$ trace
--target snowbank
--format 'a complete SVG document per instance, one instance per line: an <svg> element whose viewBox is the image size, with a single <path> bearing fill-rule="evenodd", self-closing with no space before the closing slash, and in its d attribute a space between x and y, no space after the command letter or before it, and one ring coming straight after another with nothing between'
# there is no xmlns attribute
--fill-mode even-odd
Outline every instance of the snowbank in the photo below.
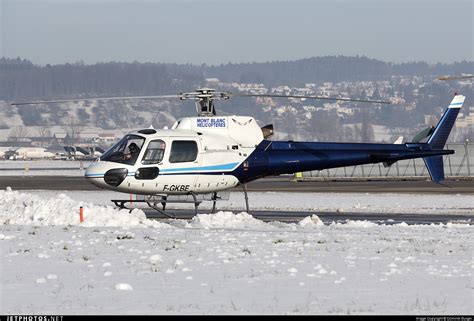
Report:
<svg viewBox="0 0 474 321"><path fill-rule="evenodd" d="M169 226L147 219L144 212L139 209L134 209L130 214L128 210L119 210L109 206L100 206L80 201L73 200L64 194L59 194L54 198L43 198L27 193L23 193L6 188L8 189L0 191L0 224L35 225L80 225L89 227L96 226L149 226L158 227ZM79 210L82 205L84 216L84 222L80 224L79 217Z"/></svg>
<svg viewBox="0 0 474 321"><path fill-rule="evenodd" d="M378 226L376 223L364 220L365 221L361 221L347 220L344 224L338 223L333 223L332 225L342 226L341 225L348 227L367 228ZM406 224L405 222L406 226L409 226Z"/></svg>
<svg viewBox="0 0 474 321"><path fill-rule="evenodd" d="M194 217L189 224L189 227L210 229L211 228L250 228L248 227L257 228L265 228L268 224L260 220L256 219L252 216L247 213L243 212L236 214L232 212L218 212L214 214L199 214Z"/></svg>
<svg viewBox="0 0 474 321"><path fill-rule="evenodd" d="M251 228L257 229L274 228L295 228L296 224L274 223L266 223L253 217L247 213L219 212L212 214L198 214L189 222L178 220L171 220L167 224L148 219L142 209L126 210L117 209L110 206L98 205L72 199L63 193L59 193L56 197L42 197L28 193L13 191L9 188L0 192L0 225L14 224L19 225L40 225L44 226L55 225L79 225L87 227L104 226L139 227L151 227L168 228L177 227L181 228L226 229ZM313 216L302 220L299 226L304 227L311 227L324 225L317 216ZM79 208L83 206L84 221L80 223Z"/></svg>
<svg viewBox="0 0 474 321"><path fill-rule="evenodd" d="M267 222L257 219L245 212L236 213L229 211L221 211L214 214L198 214L189 221L181 220L168 220L164 222L159 222L155 220L147 219L145 213L140 209L135 209L131 211L104 205L98 205L80 200L75 200L62 193L43 195L38 195L13 191L9 188L0 192L0 225L40 225L44 226L65 225L78 225L88 227L108 226L127 227L185 228L198 229L231 229L264 230L292 230L318 228L325 225L317 215L308 216L297 223ZM372 222L348 220L344 223L332 223L327 227L343 225L348 228L368 228L380 225ZM82 205L84 212L84 222L80 224L79 210ZM458 227L463 224L449 224L444 227Z"/></svg>
<svg viewBox="0 0 474 321"><path fill-rule="evenodd" d="M188 222L180 220L170 220L167 224L148 219L142 209L135 209L131 212L114 208L110 206L98 205L72 199L60 192L56 197L42 197L28 193L13 191L9 188L0 192L0 225L12 224L19 225L79 225L87 227L106 226L136 227L183 228L222 229L271 229L280 228L293 230L298 227L309 228L324 225L316 215L304 219L298 224L288 224L276 222L266 223L244 212L239 213L227 212L218 212L214 214L198 214ZM84 216L84 222L80 224L79 210L82 205Z"/></svg>
<svg viewBox="0 0 474 321"><path fill-rule="evenodd" d="M299 226L304 227L311 227L309 228L320 226L324 226L324 224L320 218L316 215L311 215L313 216L309 216L301 220L298 224Z"/></svg>

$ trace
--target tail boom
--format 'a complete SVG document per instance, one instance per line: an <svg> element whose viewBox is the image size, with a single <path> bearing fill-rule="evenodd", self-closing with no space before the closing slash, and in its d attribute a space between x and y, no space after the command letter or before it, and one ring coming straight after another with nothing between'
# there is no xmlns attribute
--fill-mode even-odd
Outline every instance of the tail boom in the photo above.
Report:
<svg viewBox="0 0 474 321"><path fill-rule="evenodd" d="M423 158L433 181L438 182L444 179L443 155L453 154L454 150L444 150L444 146L451 131L465 97L460 95L456 95L435 128L427 143L383 144L348 143L329 143L309 142L275 141L264 140L257 146L255 150L233 173L242 184L265 176L287 174L306 171L317 170L374 163L382 162L388 165L400 160Z"/></svg>

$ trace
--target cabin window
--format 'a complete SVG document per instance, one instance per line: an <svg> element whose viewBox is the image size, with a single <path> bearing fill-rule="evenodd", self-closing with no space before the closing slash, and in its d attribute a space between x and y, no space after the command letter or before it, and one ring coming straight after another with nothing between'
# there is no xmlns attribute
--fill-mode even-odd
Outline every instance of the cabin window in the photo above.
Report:
<svg viewBox="0 0 474 321"><path fill-rule="evenodd" d="M138 169L137 169L135 173L135 178L139 180L152 180L158 177L159 171L158 167L143 167Z"/></svg>
<svg viewBox="0 0 474 321"><path fill-rule="evenodd" d="M163 158L165 150L166 145L164 141L160 140L154 140L149 143L146 151L144 155L142 160L142 164L146 165L151 164L157 164L161 162Z"/></svg>
<svg viewBox="0 0 474 321"><path fill-rule="evenodd" d="M177 140L172 142L171 150L170 155L169 162L172 163L187 162L191 162L195 161L197 157L198 151L197 143L194 141Z"/></svg>

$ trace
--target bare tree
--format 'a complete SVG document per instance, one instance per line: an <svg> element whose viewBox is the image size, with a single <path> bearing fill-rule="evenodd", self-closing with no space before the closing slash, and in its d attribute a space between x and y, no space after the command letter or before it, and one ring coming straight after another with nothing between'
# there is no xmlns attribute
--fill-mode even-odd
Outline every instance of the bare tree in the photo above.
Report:
<svg viewBox="0 0 474 321"><path fill-rule="evenodd" d="M348 142L356 140L353 127L350 125L347 126L343 127L344 139L344 141L348 141Z"/></svg>
<svg viewBox="0 0 474 321"><path fill-rule="evenodd" d="M321 110L323 111L316 111L312 113L312 117L309 123L310 128L310 132L317 141L324 142L337 141L341 141L343 138L343 129L338 117L337 113L329 111Z"/></svg>
<svg viewBox="0 0 474 321"><path fill-rule="evenodd" d="M20 139L18 138L23 138L27 136L29 132L28 128L25 126L15 126L10 132L10 133L9 137L12 138L17 141Z"/></svg>
<svg viewBox="0 0 474 321"><path fill-rule="evenodd" d="M84 126L82 125L76 116L69 116L64 123L64 124L63 128L68 135L72 143L74 144L78 142L80 137L80 133L82 132Z"/></svg>
<svg viewBox="0 0 474 321"><path fill-rule="evenodd" d="M41 137L51 137L52 135L50 128L47 126L38 126L37 128L38 136Z"/></svg>
<svg viewBox="0 0 474 321"><path fill-rule="evenodd" d="M356 136L358 136L360 142L365 143L369 143L374 141L375 137L373 127L371 123L369 118L370 116L368 112L364 111L362 113L362 121L360 125L355 127Z"/></svg>

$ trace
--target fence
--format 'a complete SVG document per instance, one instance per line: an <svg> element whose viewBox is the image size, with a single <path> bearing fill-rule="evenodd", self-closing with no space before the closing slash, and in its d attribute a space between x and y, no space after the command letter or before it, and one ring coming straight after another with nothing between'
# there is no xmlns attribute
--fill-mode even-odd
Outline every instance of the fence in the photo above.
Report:
<svg viewBox="0 0 474 321"><path fill-rule="evenodd" d="M390 167L384 167L381 163L361 165L347 167L328 169L320 171L316 171L304 172L296 175L296 179L300 180L323 179L338 179L389 178L397 179L410 178L420 178L424 177L428 178L429 174L422 158L415 159L398 161ZM446 177L465 178L474 176L474 144L467 141L465 143L447 144L445 148L454 150L455 154L444 156L444 168Z"/></svg>

